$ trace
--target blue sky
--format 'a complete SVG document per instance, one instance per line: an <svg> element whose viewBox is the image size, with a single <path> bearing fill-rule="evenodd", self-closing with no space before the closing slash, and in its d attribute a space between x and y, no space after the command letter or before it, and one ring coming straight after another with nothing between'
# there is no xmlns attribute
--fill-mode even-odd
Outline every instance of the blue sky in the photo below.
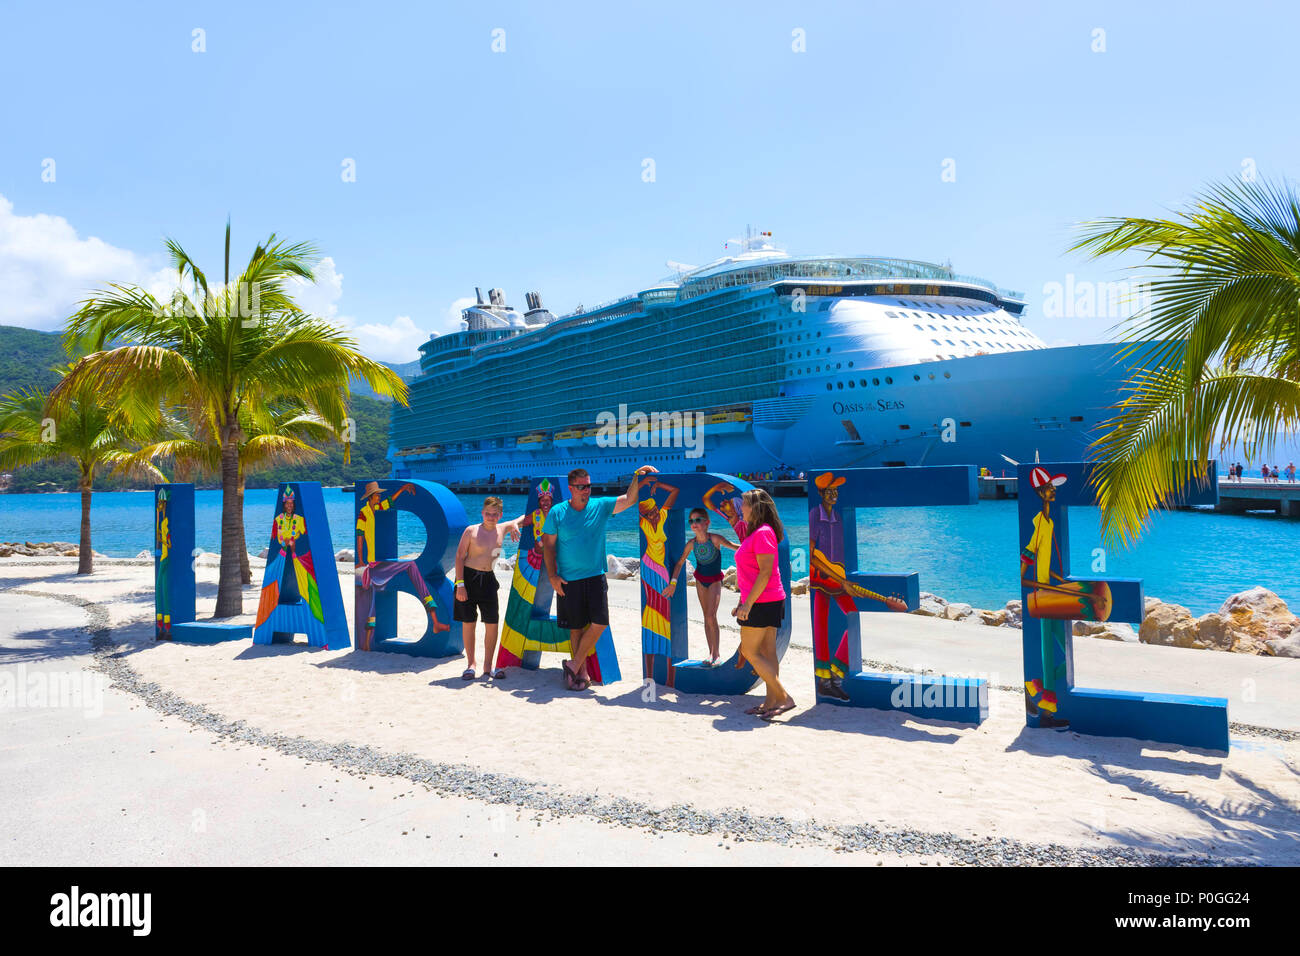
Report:
<svg viewBox="0 0 1300 956"><path fill-rule="evenodd" d="M329 260L305 302L355 330L365 350L390 361L410 360L426 334L451 329L459 298L499 285L516 306L531 289L556 313L651 286L671 260L697 264L715 259L747 223L768 230L793 254L876 254L941 261L1030 295L1029 325L1048 342L1102 340L1114 316L1046 317L1042 305L1048 283L1118 280L1118 266L1066 255L1073 222L1103 215L1155 215L1179 205L1209 180L1241 175L1244 162L1266 177L1295 176L1300 140L1292 91L1278 79L1291 60L1299 18L1286 4L976 3L745 3L396 5L229 3L115 5L10 3L0 10L0 84L0 323L54 329L84 292L110 280L147 281L162 269L161 237L173 236L217 272L225 216L233 217L236 259L269 232L316 242ZM343 161L355 160L356 182L343 182ZM504 53L492 50L496 29L504 30ZM644 160L654 160L654 182L643 179Z"/></svg>

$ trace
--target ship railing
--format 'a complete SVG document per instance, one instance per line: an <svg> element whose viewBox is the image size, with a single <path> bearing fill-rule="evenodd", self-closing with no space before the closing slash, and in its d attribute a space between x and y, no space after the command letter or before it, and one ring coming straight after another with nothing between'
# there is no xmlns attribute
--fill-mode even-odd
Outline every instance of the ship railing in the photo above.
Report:
<svg viewBox="0 0 1300 956"><path fill-rule="evenodd" d="M595 324L620 318L636 313L639 309L626 309L622 312L601 314L595 309L586 312L572 313L554 321L539 329L530 331L501 342L482 345L474 348L470 354L473 360L501 352L510 352L535 345L546 341L553 336L576 329L589 324ZM601 309L610 308L621 303L629 304L640 299L636 295L599 307Z"/></svg>
<svg viewBox="0 0 1300 956"><path fill-rule="evenodd" d="M739 268L686 281L677 296L684 301L721 289L742 287L782 279L821 279L894 278L934 279L965 282L1017 298L1017 293L1004 293L992 282L982 277L957 274L947 267L921 261L889 258L852 257L848 258L806 259L786 260Z"/></svg>

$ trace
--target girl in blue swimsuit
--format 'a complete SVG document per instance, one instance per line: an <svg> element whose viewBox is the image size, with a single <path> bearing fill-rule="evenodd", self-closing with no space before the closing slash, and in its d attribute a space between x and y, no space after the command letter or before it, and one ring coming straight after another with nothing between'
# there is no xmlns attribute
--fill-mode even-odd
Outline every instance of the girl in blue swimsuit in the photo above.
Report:
<svg viewBox="0 0 1300 956"><path fill-rule="evenodd" d="M704 662L707 666L714 666L719 660L720 631L717 619L723 577L720 548L735 550L739 546L722 535L710 532L708 511L698 506L690 512L689 518L692 534L670 576L669 583L664 593L670 600L675 591L677 579L688 559L693 556L695 564L695 584L703 613L706 638L709 650L709 659Z"/></svg>

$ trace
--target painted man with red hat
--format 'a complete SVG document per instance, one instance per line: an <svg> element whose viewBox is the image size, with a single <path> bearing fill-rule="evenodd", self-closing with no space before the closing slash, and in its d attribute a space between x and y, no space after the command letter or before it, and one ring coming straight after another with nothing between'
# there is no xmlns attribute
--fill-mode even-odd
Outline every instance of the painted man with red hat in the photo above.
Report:
<svg viewBox="0 0 1300 956"><path fill-rule="evenodd" d="M1031 473L1031 485L1043 501L1043 509L1033 517L1033 533L1020 555L1021 580L1027 585L1031 583L1050 585L1053 578L1064 584L1064 576L1053 569L1052 562L1055 553L1058 568L1062 567L1058 548L1054 541L1054 522L1051 515L1051 507L1056 498L1056 488L1066 483L1066 475L1052 475L1043 467L1035 467ZM1026 681L1026 708L1030 716L1040 716L1041 726L1068 727L1068 721L1054 717L1059 706L1056 692L1057 650L1059 646L1063 657L1065 643L1064 620L1039 619L1043 678ZM1033 568L1032 580L1028 575Z"/></svg>
<svg viewBox="0 0 1300 956"><path fill-rule="evenodd" d="M844 476L837 477L827 471L813 480L821 496L821 503L809 512L810 579L809 585L812 592L814 655L817 694L845 701L851 699L840 683L849 669L847 626L841 634L833 658L830 652L829 632L829 609L832 599L845 615L858 613L853 595L881 600L893 611L906 611L906 603L896 597L884 598L848 581L844 561L844 526L835 507L838 497L838 489L846 480Z"/></svg>

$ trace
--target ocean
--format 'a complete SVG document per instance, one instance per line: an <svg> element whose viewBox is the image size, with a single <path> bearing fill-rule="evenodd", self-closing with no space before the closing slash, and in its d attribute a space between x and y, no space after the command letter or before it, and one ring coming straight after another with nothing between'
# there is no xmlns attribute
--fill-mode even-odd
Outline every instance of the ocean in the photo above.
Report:
<svg viewBox="0 0 1300 956"><path fill-rule="evenodd" d="M1216 610L1230 594L1258 585L1274 591L1294 609L1300 610L1300 586L1286 556L1300 548L1300 521L1264 514L1233 515L1183 511L1158 514L1151 529L1132 550L1101 551L1097 510L1080 509L1072 513L1071 561L1077 575L1092 575L1095 562L1100 577L1144 579L1144 594L1187 606L1196 615ZM1019 596L1016 501L983 501L973 506L859 510L860 571L871 573L919 572L921 590L984 608L997 608ZM92 504L92 546L109 557L133 557L152 548L152 493L146 492L95 492ZM78 541L79 494L0 494L0 541ZM249 489L245 497L245 521L249 551L256 554L268 545L276 492L272 489ZM221 494L216 490L196 490L196 546L205 551L219 551ZM352 495L327 488L325 498L334 551L355 546ZM618 556L637 556L638 538L635 510L611 518L608 533L608 552ZM778 498L778 508L793 547L807 547L807 505L803 499ZM423 542L417 520L399 512L399 546L402 554L418 550ZM504 496L506 516L518 515L526 503L523 496ZM477 520L482 496L460 496L471 521ZM506 557L513 557L515 546L507 542ZM715 520L713 531L729 532Z"/></svg>

